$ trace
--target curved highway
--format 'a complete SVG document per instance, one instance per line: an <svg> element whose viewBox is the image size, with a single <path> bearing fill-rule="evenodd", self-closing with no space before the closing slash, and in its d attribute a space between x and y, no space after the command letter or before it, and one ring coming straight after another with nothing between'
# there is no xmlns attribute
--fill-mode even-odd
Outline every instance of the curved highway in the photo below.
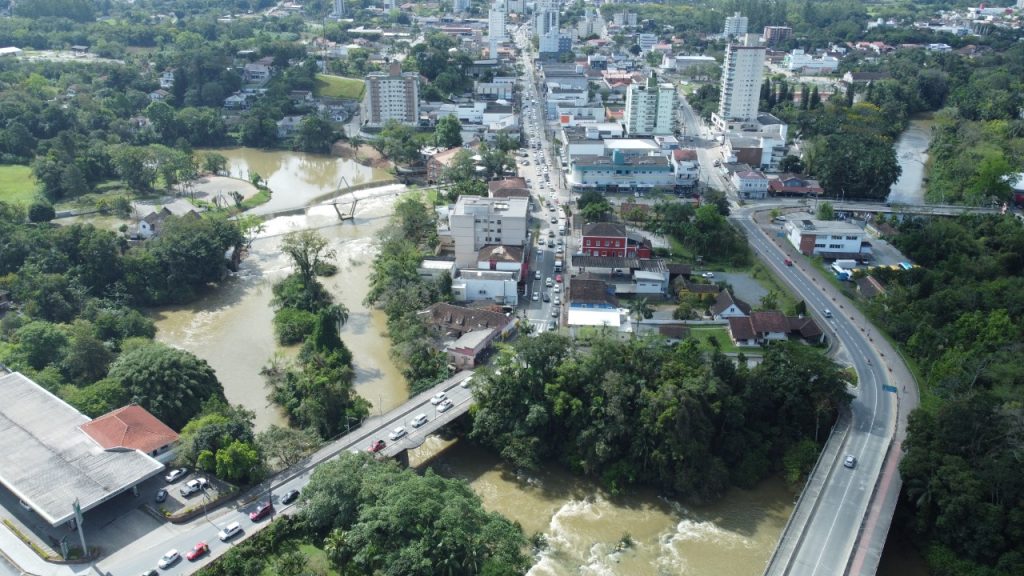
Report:
<svg viewBox="0 0 1024 576"><path fill-rule="evenodd" d="M875 501L899 494L899 479L887 473L888 481L879 484L884 465L886 472L893 470L892 460L898 460L899 451L889 449L896 427L902 383L894 382L890 366L898 363L905 370L898 358L885 355L888 346L883 339L874 338L874 329L856 309L802 257L798 257L784 238L772 237L753 218L758 207L736 209L733 219L746 234L750 244L774 273L785 281L807 304L809 313L822 323L841 348L837 359L857 370L858 382L850 408L853 423L845 433L836 434L831 441L840 443L839 447L824 452L825 458L814 471L821 486L816 498L801 499L800 506L811 507L802 514L804 520L790 523L765 574L821 575L846 574L857 549L869 544L880 530L883 543L892 510L882 523L873 523L861 538L861 529ZM876 554L873 562L858 564L856 571L873 574L878 559ZM852 469L842 465L847 455L855 456L858 464ZM795 265L787 266L783 260L791 256ZM832 318L825 318L825 309L832 311ZM802 516L798 506L793 518Z"/></svg>

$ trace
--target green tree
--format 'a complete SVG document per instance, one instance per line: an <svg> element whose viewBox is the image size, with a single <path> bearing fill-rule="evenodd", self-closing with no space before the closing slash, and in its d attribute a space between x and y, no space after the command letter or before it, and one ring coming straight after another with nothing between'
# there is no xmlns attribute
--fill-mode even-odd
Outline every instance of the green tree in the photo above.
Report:
<svg viewBox="0 0 1024 576"><path fill-rule="evenodd" d="M335 139L335 132L329 121L322 116L310 114L304 117L301 122L295 137L295 143L299 149L307 152L324 153L328 152Z"/></svg>
<svg viewBox="0 0 1024 576"><path fill-rule="evenodd" d="M817 217L820 220L835 220L835 211L832 202L823 201L818 204Z"/></svg>
<svg viewBox="0 0 1024 576"><path fill-rule="evenodd" d="M29 220L34 223L44 223L55 219L56 213L52 204L44 199L33 202L30 206L28 212Z"/></svg>
<svg viewBox="0 0 1024 576"><path fill-rule="evenodd" d="M88 417L96 418L126 405L132 400L120 382L113 379L107 378L82 387L71 385L62 387L60 391L60 397Z"/></svg>
<svg viewBox="0 0 1024 576"><path fill-rule="evenodd" d="M124 353L111 366L109 377L120 382L133 400L173 429L180 430L192 417L200 412L204 402L211 398L223 399L225 393L212 368L203 360L186 351L172 348L157 341Z"/></svg>
<svg viewBox="0 0 1024 576"><path fill-rule="evenodd" d="M462 145L461 124L456 116L449 115L439 119L436 125L434 134L435 144L440 147L447 148L457 147Z"/></svg>
<svg viewBox="0 0 1024 576"><path fill-rule="evenodd" d="M86 320L79 319L66 329L68 337L66 352L61 362L61 370L69 381L82 384L95 382L107 375L109 364L113 359L113 355L106 345L96 335L95 327Z"/></svg>
<svg viewBox="0 0 1024 576"><path fill-rule="evenodd" d="M262 477L261 468L261 459L259 453L252 444L235 440L234 442L216 452L216 472L217 476L230 482L250 483Z"/></svg>
<svg viewBox="0 0 1024 576"><path fill-rule="evenodd" d="M646 298L638 298L629 302L628 311L629 309L629 315L634 318L634 325L633 335L634 339L638 334L639 323L643 319L649 319L653 317L654 310L650 305Z"/></svg>
<svg viewBox="0 0 1024 576"><path fill-rule="evenodd" d="M318 438L307 431L272 425L268 429L258 433L256 437L256 443L261 453L265 455L268 464L274 469L281 469L290 467L298 463L315 449L318 444Z"/></svg>
<svg viewBox="0 0 1024 576"><path fill-rule="evenodd" d="M333 249L329 248L327 239L315 230L303 230L287 234L282 241L280 250L290 258L302 283L307 286L316 281L316 276L323 265L330 263L335 259L336 253Z"/></svg>
<svg viewBox="0 0 1024 576"><path fill-rule="evenodd" d="M15 340L18 345L18 350L29 366L37 370L41 370L49 364L55 364L63 358L68 341L67 337L57 325L36 319L18 329L15 335Z"/></svg>
<svg viewBox="0 0 1024 576"><path fill-rule="evenodd" d="M203 155L203 167L205 171L212 174L216 174L226 170L227 166L227 158L220 154L213 152L208 152Z"/></svg>

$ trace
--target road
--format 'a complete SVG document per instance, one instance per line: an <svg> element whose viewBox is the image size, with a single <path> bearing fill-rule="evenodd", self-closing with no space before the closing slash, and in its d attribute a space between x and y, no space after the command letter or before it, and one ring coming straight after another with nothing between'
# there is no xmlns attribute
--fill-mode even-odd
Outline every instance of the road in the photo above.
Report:
<svg viewBox="0 0 1024 576"><path fill-rule="evenodd" d="M827 475L818 498L804 503L813 509L806 523L783 535L779 553L765 574L834 575L843 574L853 554L859 530L866 516L894 429L898 407L896 393L883 390L883 385L891 384L887 367L896 359L880 357L872 338L872 329L844 298L799 259L794 267L782 263L788 254L752 220L754 208L746 208L735 212L734 220L745 232L751 245L767 265L807 302L809 311L826 324L843 349L843 358L857 371L859 382L851 405L852 425L833 461L823 462L816 473ZM858 462L854 469L843 467L845 455L854 455ZM825 309L832 310L832 319L823 318Z"/></svg>
<svg viewBox="0 0 1024 576"><path fill-rule="evenodd" d="M523 311L536 334L561 325L564 321L564 303L569 280L568 268L570 255L574 247L572 228L562 208L570 201L568 191L564 189L560 166L556 161L549 134L543 93L538 85L538 78L527 48L530 44L528 28L525 24L516 31L515 38L521 49L521 64L526 72L522 82L522 119L527 136L528 164L519 160L519 174L530 181L534 207L531 213L541 224L533 251L528 284L529 296ZM564 263L561 273L555 269L556 259ZM559 232L563 225L567 231L564 236ZM545 285L550 277L553 286ZM556 282L560 273L563 283ZM535 150L534 141L540 147Z"/></svg>
<svg viewBox="0 0 1024 576"><path fill-rule="evenodd" d="M345 451L365 453L373 440L384 439L387 445L380 455L392 457L405 450L419 446L427 435L464 413L472 403L471 388L462 388L461 383L471 376L471 372L463 371L385 414L370 417L359 427L319 451L309 459L309 464L298 474L275 483L271 490L250 503L235 507L212 510L208 514L186 524L172 527L168 530L158 530L143 536L130 545L101 560L97 565L101 572L118 575L141 574L156 567L158 560L164 552L175 548L183 555L198 542L207 542L212 552L195 563L183 559L169 569L160 571L161 575L189 574L208 563L270 522L270 518L255 522L249 520L248 515L261 502L271 500L275 506L275 514L294 513L294 505L281 505L280 498L290 489L300 490L307 484L316 465L332 458ZM217 533L223 526L236 521L242 525L244 533L227 543L218 540ZM430 400L432 395L443 390L454 406L442 413ZM409 432L397 441L387 440L388 432L399 426L404 426ZM414 428L410 422L417 414L426 414L428 421L419 428ZM0 562L0 576L4 573Z"/></svg>
<svg viewBox="0 0 1024 576"><path fill-rule="evenodd" d="M685 140L684 144L688 147L693 147L697 153L700 172L699 178L708 187L723 191L731 191L731 186L725 178L720 170L714 166L716 161L724 161L721 155L720 146L709 129L703 123L680 91L680 101L681 105L679 110L680 124L683 128Z"/></svg>

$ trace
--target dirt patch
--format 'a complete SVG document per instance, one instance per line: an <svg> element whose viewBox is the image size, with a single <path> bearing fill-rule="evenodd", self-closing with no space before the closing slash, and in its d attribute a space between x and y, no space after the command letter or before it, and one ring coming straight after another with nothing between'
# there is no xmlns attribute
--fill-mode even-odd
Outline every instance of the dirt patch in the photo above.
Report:
<svg viewBox="0 0 1024 576"><path fill-rule="evenodd" d="M392 168L392 162L379 153L376 149L365 143L356 150L346 141L340 140L332 144L331 155L347 159L353 159L361 164L375 168L384 169Z"/></svg>

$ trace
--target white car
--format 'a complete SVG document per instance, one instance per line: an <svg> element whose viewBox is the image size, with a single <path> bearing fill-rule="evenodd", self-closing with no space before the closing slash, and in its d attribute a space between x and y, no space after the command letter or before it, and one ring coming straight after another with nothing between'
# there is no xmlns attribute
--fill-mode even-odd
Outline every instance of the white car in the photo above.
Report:
<svg viewBox="0 0 1024 576"><path fill-rule="evenodd" d="M445 391L441 391L432 396L430 400L431 404L436 406L444 402L447 398Z"/></svg>
<svg viewBox="0 0 1024 576"><path fill-rule="evenodd" d="M711 279L709 278L714 278L715 276L713 272L706 272L701 275L704 278Z"/></svg>
<svg viewBox="0 0 1024 576"><path fill-rule="evenodd" d="M465 389L465 388L469 388L471 382L473 378L471 375L470 377L468 377L460 383L460 386Z"/></svg>
<svg viewBox="0 0 1024 576"><path fill-rule="evenodd" d="M437 406L437 410L442 413L453 407L453 404L451 400L447 398Z"/></svg>
<svg viewBox="0 0 1024 576"><path fill-rule="evenodd" d="M218 533L218 538L222 541L227 541L240 533L241 533L241 527L239 522L235 521L227 525L221 530Z"/></svg>
<svg viewBox="0 0 1024 576"><path fill-rule="evenodd" d="M389 435L389 439L393 441L401 438L406 435L406 430L403 426L399 426L394 429Z"/></svg>
<svg viewBox="0 0 1024 576"><path fill-rule="evenodd" d="M419 414L410 421L410 425L416 428L420 427L428 421L427 415L423 413Z"/></svg>
<svg viewBox="0 0 1024 576"><path fill-rule="evenodd" d="M179 561L180 561L181 557L179 553L176 549L172 549L165 553L161 558L158 563L158 567L162 569L166 569L170 567Z"/></svg>

